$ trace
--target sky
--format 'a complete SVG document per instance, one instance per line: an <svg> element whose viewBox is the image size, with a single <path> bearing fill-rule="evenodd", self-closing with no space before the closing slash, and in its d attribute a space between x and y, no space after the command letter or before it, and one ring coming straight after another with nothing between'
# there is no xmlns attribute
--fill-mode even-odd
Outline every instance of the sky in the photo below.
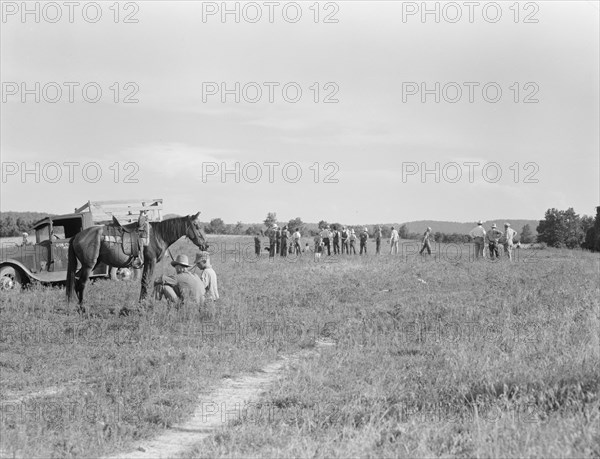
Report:
<svg viewBox="0 0 600 459"><path fill-rule="evenodd" d="M423 220L472 221L502 218L541 219L548 208L573 208L580 214L593 215L600 202L599 87L599 2L482 2L471 8L467 2L240 2L134 2L81 2L71 7L61 2L28 2L25 15L22 2L3 2L0 34L2 101L0 114L1 210L67 213L88 201L163 198L165 213L192 214L200 210L203 221L221 217L225 222L259 222L274 211L281 222L300 216L304 222L335 221L350 224Z"/></svg>

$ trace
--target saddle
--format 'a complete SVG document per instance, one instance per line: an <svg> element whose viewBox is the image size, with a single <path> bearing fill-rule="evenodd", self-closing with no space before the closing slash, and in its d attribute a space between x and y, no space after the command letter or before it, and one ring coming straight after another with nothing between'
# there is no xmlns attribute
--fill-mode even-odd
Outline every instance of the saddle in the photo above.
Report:
<svg viewBox="0 0 600 459"><path fill-rule="evenodd" d="M137 224L133 224L122 226L113 215L113 225L106 225L105 228L104 241L111 243L116 243L120 244L125 255L135 258L140 256L140 252L143 250L142 241L137 230Z"/></svg>

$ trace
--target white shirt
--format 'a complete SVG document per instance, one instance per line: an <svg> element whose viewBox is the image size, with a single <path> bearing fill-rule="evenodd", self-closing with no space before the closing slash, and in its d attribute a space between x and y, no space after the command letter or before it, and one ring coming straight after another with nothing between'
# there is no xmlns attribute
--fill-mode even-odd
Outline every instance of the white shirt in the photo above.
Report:
<svg viewBox="0 0 600 459"><path fill-rule="evenodd" d="M397 230L395 229L391 231L391 235L390 240L393 242L397 242L399 239L399 235Z"/></svg>
<svg viewBox="0 0 600 459"><path fill-rule="evenodd" d="M486 232L483 227L484 226L479 225L478 226L471 230L469 234L472 238L479 237L485 238L486 234Z"/></svg>
<svg viewBox="0 0 600 459"><path fill-rule="evenodd" d="M513 242L513 237L517 235L517 232L511 228L509 226L505 231L506 242L512 244Z"/></svg>

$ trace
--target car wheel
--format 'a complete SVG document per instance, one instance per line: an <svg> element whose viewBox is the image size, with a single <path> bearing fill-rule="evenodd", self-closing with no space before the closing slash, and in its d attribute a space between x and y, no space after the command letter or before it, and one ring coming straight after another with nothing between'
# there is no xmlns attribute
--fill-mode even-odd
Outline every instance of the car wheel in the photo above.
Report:
<svg viewBox="0 0 600 459"><path fill-rule="evenodd" d="M8 266L0 268L0 291L20 290L23 283L23 279L20 271L14 267Z"/></svg>

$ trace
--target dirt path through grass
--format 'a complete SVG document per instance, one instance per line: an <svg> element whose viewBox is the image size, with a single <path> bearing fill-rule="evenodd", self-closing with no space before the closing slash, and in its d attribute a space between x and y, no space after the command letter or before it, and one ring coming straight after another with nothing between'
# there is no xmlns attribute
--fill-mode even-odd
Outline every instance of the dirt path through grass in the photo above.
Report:
<svg viewBox="0 0 600 459"><path fill-rule="evenodd" d="M334 345L334 342L327 340L318 340L313 350L304 350L292 355L283 356L278 360L265 366L256 374L240 376L227 380L218 388L209 394L201 397L191 419L181 424L174 426L155 439L139 442L132 452L113 455L111 458L136 459L146 459L171 458L176 457L186 452L235 418L238 413L242 413L243 407L258 400L263 393L279 378L283 376L290 364L317 352L320 348Z"/></svg>

